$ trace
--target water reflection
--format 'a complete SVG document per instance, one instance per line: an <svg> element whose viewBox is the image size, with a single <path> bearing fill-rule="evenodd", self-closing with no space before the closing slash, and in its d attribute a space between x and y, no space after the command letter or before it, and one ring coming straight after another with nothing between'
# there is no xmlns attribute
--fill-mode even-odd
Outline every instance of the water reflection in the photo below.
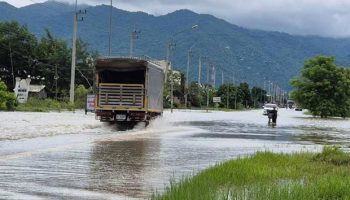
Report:
<svg viewBox="0 0 350 200"><path fill-rule="evenodd" d="M346 130L334 128L335 127L317 127L313 126L311 127L305 126L301 126L295 129L300 130L300 134L299 134L295 136L295 140L301 142L308 141L314 144L331 145L344 145L349 144L350 140L350 136L347 132Z"/></svg>
<svg viewBox="0 0 350 200"><path fill-rule="evenodd" d="M274 128L272 127L256 124L245 124L233 122L225 122L210 121L206 122L190 122L189 124L192 126L196 126L205 129L209 130L208 132L199 134L193 135L193 137L215 138L219 138L244 139L264 140L283 141L290 141L291 139L289 134L284 134L285 129L277 127Z"/></svg>
<svg viewBox="0 0 350 200"><path fill-rule="evenodd" d="M96 143L92 149L90 161L90 170L89 174L90 180L89 184L91 189L121 194L133 197L145 197L145 190L149 189L145 183L145 177L150 169L156 167L156 162L150 162L153 156L157 157L157 152L159 152L159 141L153 140L132 140L130 141L105 141Z"/></svg>
<svg viewBox="0 0 350 200"><path fill-rule="evenodd" d="M269 126L260 124L248 123L244 124L235 122L213 121L200 122L196 121L197 122L188 122L187 124L191 126L196 126L209 131L204 133L193 135L192 137L214 138L249 139L255 140L278 141L292 141L299 142L304 144L308 142L311 144L334 145L334 144L343 145L348 145L350 141L350 135L346 130L342 129L338 129L334 127L319 127L314 125L308 126L304 125L298 126L300 125L291 126L293 125L282 125L274 127ZM344 122L340 120L327 120L331 122L337 121Z"/></svg>

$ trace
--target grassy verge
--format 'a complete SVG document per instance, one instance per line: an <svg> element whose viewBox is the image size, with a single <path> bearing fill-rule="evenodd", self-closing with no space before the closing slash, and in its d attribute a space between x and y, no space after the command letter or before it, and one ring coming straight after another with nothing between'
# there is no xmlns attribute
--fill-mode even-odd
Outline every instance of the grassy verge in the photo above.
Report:
<svg viewBox="0 0 350 200"><path fill-rule="evenodd" d="M42 112L55 111L68 110L72 110L74 109L74 105L64 102L62 102L50 99L41 100L35 99L29 99L26 103L22 104L19 104L15 109L16 111L31 112Z"/></svg>
<svg viewBox="0 0 350 200"><path fill-rule="evenodd" d="M185 178L178 183L171 182L169 187L167 187L163 195L156 194L152 196L152 199L161 200L171 199L176 200L181 200L242 199L266 199L273 200L288 199L292 200L299 199L350 199L350 155L334 147L325 147L323 151L317 154L307 153L285 154L277 154L269 152L260 152L250 157L229 161L218 165L203 171L191 178Z"/></svg>

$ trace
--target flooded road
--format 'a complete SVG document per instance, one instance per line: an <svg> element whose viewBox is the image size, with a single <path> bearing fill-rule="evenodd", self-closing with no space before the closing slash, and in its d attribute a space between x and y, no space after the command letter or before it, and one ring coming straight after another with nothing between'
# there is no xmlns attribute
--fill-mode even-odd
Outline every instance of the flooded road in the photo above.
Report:
<svg viewBox="0 0 350 200"><path fill-rule="evenodd" d="M144 129L137 127L133 130L127 131L117 131L115 127L95 120L93 114L85 115L81 112L71 113L67 112L57 113L16 113L0 112L0 199L141 199L148 198L154 192L161 192L171 179L177 179L185 175L190 175L221 161L251 154L257 151L267 150L279 152L310 151L318 151L325 144L334 144L341 145L347 149L350 144L350 120L332 119L323 120L304 115L298 111L280 109L276 127L267 126L267 117L262 115L262 110L239 112L215 112L207 113L199 111L176 111L172 114L166 111L163 117L152 122L148 128Z"/></svg>

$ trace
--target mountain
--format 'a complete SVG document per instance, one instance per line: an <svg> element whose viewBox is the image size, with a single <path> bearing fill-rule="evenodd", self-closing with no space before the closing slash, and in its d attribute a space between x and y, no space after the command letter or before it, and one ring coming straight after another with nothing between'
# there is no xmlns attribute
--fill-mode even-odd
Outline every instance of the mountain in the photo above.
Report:
<svg viewBox="0 0 350 200"><path fill-rule="evenodd" d="M171 55L172 64L178 69L185 71L187 63L187 53L190 47L194 50L190 70L190 80L197 80L198 72L198 60L199 54L206 58L202 71L201 78L202 82L206 82L207 63L214 63L216 69L216 84L221 83L221 75L223 71L224 82L245 81L252 85L258 85L262 87L267 80L277 83L283 88L290 89L288 80L298 74L305 59L319 55L331 55L336 57L337 64L345 66L350 65L350 39L337 39L314 36L296 36L284 33L246 29L229 23L210 15L198 14L188 10L181 10L161 16L155 16L140 12L127 12L113 7L112 14L112 55L128 55L131 31L136 29L140 31L139 38L135 40L135 46L134 55L142 56L146 55L154 58L165 59L166 55L166 47L169 42L174 42L176 46ZM74 6L53 1L18 8L14 7L6 3L0 3L0 21L15 20L27 25L30 31L39 37L44 34L44 28L48 28L54 35L71 43ZM78 16L85 18L78 23L78 36L90 44L91 48L99 51L101 55L107 55L108 51L110 6L106 5L92 6L80 5L79 9L87 9L87 14ZM192 30L191 28L195 23L199 28Z"/></svg>

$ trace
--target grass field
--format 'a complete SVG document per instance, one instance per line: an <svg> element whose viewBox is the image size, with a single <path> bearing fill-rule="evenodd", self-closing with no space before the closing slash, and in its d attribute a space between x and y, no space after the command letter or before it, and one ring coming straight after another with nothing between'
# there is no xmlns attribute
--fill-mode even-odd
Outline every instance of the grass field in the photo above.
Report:
<svg viewBox="0 0 350 200"><path fill-rule="evenodd" d="M204 170L192 178L185 178L177 183L171 182L163 194L154 194L151 199L164 200L168 199L179 200L207 200L217 199L221 200L242 199L250 199L289 200L305 199L309 200L316 199L350 199L350 154L344 152L340 149L336 147L324 147L323 151L317 154L312 153L279 154L268 152L259 152L252 156L229 161Z"/></svg>
<svg viewBox="0 0 350 200"><path fill-rule="evenodd" d="M16 111L29 112L43 112L54 111L69 110L73 110L75 106L71 104L54 100L50 99L41 100L35 99L29 99L26 103L22 104L19 104L15 109Z"/></svg>

